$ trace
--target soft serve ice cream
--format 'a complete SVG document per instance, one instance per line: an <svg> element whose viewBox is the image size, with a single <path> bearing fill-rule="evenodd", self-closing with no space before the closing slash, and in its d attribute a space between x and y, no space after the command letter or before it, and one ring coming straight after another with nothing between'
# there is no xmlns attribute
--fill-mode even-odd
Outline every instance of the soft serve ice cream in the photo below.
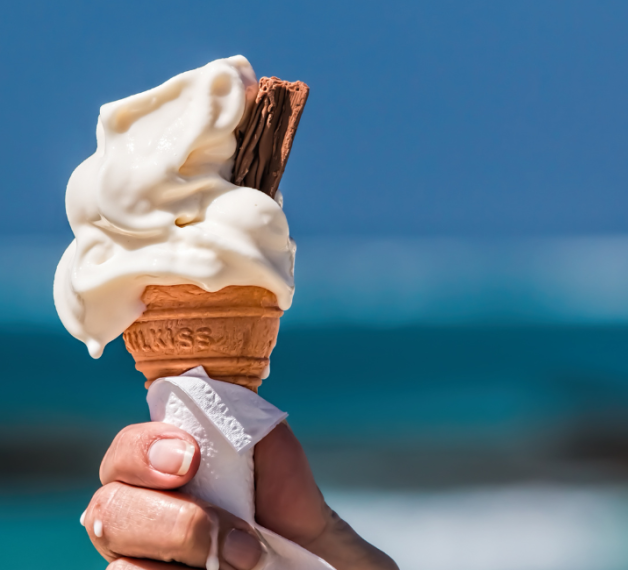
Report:
<svg viewBox="0 0 628 570"><path fill-rule="evenodd" d="M278 194L275 199L255 189L237 186L229 182L236 148L236 130L246 119L259 89L253 68L243 56L234 56L181 74L153 89L102 106L97 126L97 150L72 173L66 193L66 212L75 238L61 259L55 276L54 299L61 320L71 334L86 343L92 357L99 357L105 345L118 336L144 312L141 295L147 285L192 284L212 293L230 285L256 285L274 293L282 310L290 307L294 289L293 272L295 250Z"/></svg>

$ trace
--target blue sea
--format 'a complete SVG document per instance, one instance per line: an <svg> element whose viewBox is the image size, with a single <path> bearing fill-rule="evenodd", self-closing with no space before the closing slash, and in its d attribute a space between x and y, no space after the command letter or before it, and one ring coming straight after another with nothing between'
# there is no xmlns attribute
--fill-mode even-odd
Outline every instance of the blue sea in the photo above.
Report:
<svg viewBox="0 0 628 570"><path fill-rule="evenodd" d="M391 553L403 569L460 570L587 570L628 569L628 551L624 545L628 521L628 237L562 238L511 241L341 238L298 240L297 289L293 308L284 317L269 379L265 381L260 394L290 414L289 421L304 443L317 477L332 506L372 542ZM5 568L98 569L107 567L93 550L77 520L98 484L97 465L115 433L126 424L148 420L142 379L119 339L109 346L100 360L92 360L83 346L66 333L56 319L51 297L52 274L65 244L36 236L0 242L0 263L7 269L0 278L0 355L4 366L0 407L0 544Z"/></svg>

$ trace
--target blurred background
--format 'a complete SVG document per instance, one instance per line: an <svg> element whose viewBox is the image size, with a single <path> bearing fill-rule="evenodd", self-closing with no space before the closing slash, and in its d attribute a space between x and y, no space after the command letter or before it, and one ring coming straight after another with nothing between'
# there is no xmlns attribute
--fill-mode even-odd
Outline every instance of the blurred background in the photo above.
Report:
<svg viewBox="0 0 628 570"><path fill-rule="evenodd" d="M0 21L0 155L1 175L0 276L0 356L2 363L0 410L0 549L3 568L85 570L106 568L77 521L98 484L98 464L111 439L124 425L148 420L143 380L118 340L96 361L60 326L51 297L55 265L72 237L64 212L64 188L73 169L95 150L95 127L100 105L158 85L175 74L231 54L244 53L259 74L307 81L312 90L282 185L287 215L298 246L295 305L286 315L262 395L290 414L290 422L306 447L318 479L331 505L368 539L394 556L403 570L628 570L628 69L628 3L621 1L485 1L237 2L144 0L24 1L4 4Z"/></svg>

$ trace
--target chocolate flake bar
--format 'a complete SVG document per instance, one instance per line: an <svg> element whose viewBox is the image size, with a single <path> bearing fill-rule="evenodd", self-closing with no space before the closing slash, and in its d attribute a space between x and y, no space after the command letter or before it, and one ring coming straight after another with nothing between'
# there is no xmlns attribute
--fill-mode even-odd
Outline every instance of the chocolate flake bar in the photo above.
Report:
<svg viewBox="0 0 628 570"><path fill-rule="evenodd" d="M309 92L309 87L301 81L291 83L274 77L264 77L260 79L258 95L246 126L238 135L238 146L236 151L232 182L237 185L255 188L273 197L276 193L288 159L295 135Z"/></svg>

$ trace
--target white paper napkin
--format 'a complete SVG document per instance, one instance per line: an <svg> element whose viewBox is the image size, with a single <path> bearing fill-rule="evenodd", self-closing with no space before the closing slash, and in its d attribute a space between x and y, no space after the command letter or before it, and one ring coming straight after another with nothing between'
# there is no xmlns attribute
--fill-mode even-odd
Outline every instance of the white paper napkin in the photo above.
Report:
<svg viewBox="0 0 628 570"><path fill-rule="evenodd" d="M210 379L200 366L179 376L160 379L151 384L147 397L152 420L165 422L185 430L196 439L201 450L201 464L195 477L184 487L185 491L205 501L227 510L251 524L266 547L267 553L259 565L259 570L334 570L328 563L292 542L256 524L254 516L254 480L253 447L288 415L249 390L237 385ZM215 548L217 533L215 529L206 570L218 570L218 560Z"/></svg>

